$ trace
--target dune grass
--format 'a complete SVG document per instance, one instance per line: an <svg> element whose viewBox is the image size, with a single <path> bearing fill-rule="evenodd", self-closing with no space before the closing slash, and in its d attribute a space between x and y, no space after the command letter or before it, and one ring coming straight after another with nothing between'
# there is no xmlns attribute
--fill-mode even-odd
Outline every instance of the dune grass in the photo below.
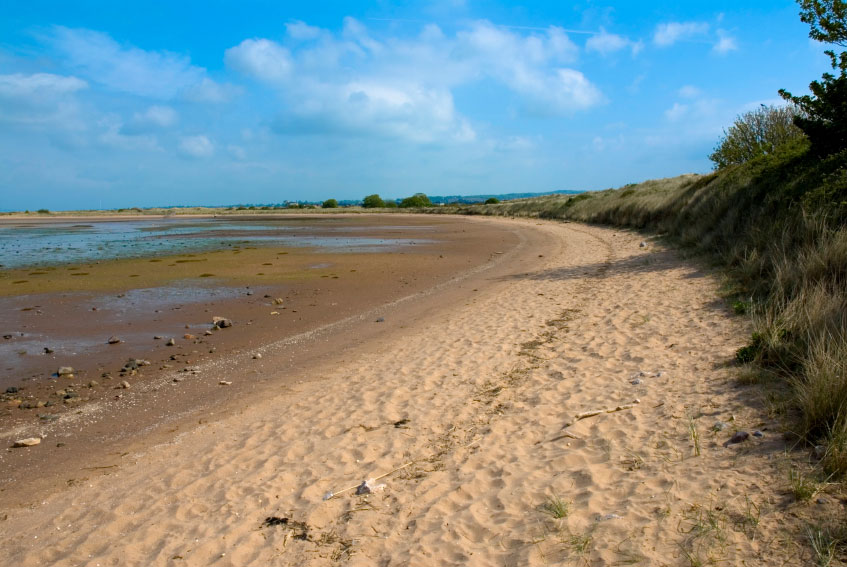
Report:
<svg viewBox="0 0 847 567"><path fill-rule="evenodd" d="M551 196L493 204L437 208L430 212L517 216L570 220L641 229L663 235L675 244L703 255L728 271L735 293L728 299L752 318L754 332L748 345L739 350L738 360L760 368L760 375L781 381L790 392L789 404L795 413L796 436L807 442L828 445L823 467L836 476L847 475L847 150L822 159L809 152L808 142L802 138L781 148L778 152L707 175L688 175L633 184L617 189L567 196Z"/></svg>

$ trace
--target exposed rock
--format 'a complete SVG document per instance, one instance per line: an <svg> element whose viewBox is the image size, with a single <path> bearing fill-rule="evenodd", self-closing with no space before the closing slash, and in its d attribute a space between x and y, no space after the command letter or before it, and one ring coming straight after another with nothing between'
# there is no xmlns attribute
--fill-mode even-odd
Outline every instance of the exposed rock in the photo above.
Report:
<svg viewBox="0 0 847 567"><path fill-rule="evenodd" d="M384 317L380 317L376 319L375 322L380 323L385 321Z"/></svg>
<svg viewBox="0 0 847 567"><path fill-rule="evenodd" d="M129 389L130 387L130 386L129 382L125 381L122 381L120 384L120 388L125 389Z"/></svg>
<svg viewBox="0 0 847 567"><path fill-rule="evenodd" d="M118 344L122 342L121 339L116 336L112 336L108 339L107 343L110 344Z"/></svg>
<svg viewBox="0 0 847 567"><path fill-rule="evenodd" d="M171 338L166 342L166 346L173 346L176 344L175 339Z"/></svg>
<svg viewBox="0 0 847 567"><path fill-rule="evenodd" d="M276 298L273 300L273 304L276 305L282 305L284 302L282 298Z"/></svg>
<svg viewBox="0 0 847 567"><path fill-rule="evenodd" d="M155 340L159 340L163 339L163 337L158 335L157 335L152 338Z"/></svg>
<svg viewBox="0 0 847 567"><path fill-rule="evenodd" d="M633 385L639 385L643 383L643 379L642 381L640 378L636 378L632 380L629 382Z"/></svg>
<svg viewBox="0 0 847 567"><path fill-rule="evenodd" d="M722 431L728 428L729 424L725 422L719 421L712 426L712 430L716 432Z"/></svg>
<svg viewBox="0 0 847 567"><path fill-rule="evenodd" d="M812 455L813 453L814 459L821 460L826 456L827 451L827 447L823 445L818 445L814 447Z"/></svg>
<svg viewBox="0 0 847 567"><path fill-rule="evenodd" d="M59 367L57 371L57 375L62 376L67 376L72 377L74 372L73 368L69 366L61 366L63 367Z"/></svg>
<svg viewBox="0 0 847 567"><path fill-rule="evenodd" d="M27 438L15 441L13 447L18 448L25 447L29 447L37 445L41 443L41 438L35 437L31 438Z"/></svg>
<svg viewBox="0 0 847 567"><path fill-rule="evenodd" d="M227 328L233 325L232 321L224 317L214 316L212 319L212 324L219 328Z"/></svg>
<svg viewBox="0 0 847 567"><path fill-rule="evenodd" d="M206 330L203 334L209 336L214 334L211 330Z"/></svg>
<svg viewBox="0 0 847 567"><path fill-rule="evenodd" d="M761 431L757 430L753 432L752 435L757 438L761 438L764 437L764 433Z"/></svg>
<svg viewBox="0 0 847 567"><path fill-rule="evenodd" d="M261 353L257 353L252 357L255 359L261 359L262 357Z"/></svg>
<svg viewBox="0 0 847 567"><path fill-rule="evenodd" d="M186 340L192 340L196 338L194 335L186 333L183 337Z"/></svg>
<svg viewBox="0 0 847 567"><path fill-rule="evenodd" d="M738 431L728 440L722 446L727 447L730 445L737 444L745 441L749 439L750 435L747 431Z"/></svg>
<svg viewBox="0 0 847 567"><path fill-rule="evenodd" d="M649 245L644 241L641 241L639 245L640 248L645 248Z"/></svg>
<svg viewBox="0 0 847 567"><path fill-rule="evenodd" d="M44 354L51 354L55 351L53 349L48 347L44 347L43 352L44 350Z"/></svg>
<svg viewBox="0 0 847 567"><path fill-rule="evenodd" d="M6 389L6 393L9 394L13 394L18 393L19 389L17 387L11 386Z"/></svg>
<svg viewBox="0 0 847 567"><path fill-rule="evenodd" d="M88 386L89 388L93 388L99 385L100 384L96 381L93 380L89 381Z"/></svg>
<svg viewBox="0 0 847 567"><path fill-rule="evenodd" d="M220 382L219 380L219 385L223 385L227 386L232 384L232 382L231 381L221 380Z"/></svg>

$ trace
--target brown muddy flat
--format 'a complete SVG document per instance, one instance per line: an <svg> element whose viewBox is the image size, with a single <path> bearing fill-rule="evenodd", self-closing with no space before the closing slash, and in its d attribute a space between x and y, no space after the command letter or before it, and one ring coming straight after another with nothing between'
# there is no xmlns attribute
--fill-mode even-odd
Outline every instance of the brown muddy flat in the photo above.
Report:
<svg viewBox="0 0 847 567"><path fill-rule="evenodd" d="M275 377L287 366L294 376L327 353L397 328L390 312L349 323L352 319L438 285L493 260L519 243L519 235L503 226L456 217L355 216L343 222L371 236L393 238L425 235L426 243L382 253L322 252L315 248L258 246L165 257L120 260L32 270L43 274L28 275L7 269L0 278L0 308L2 312L0 347L0 393L10 388L18 390L0 395L0 439L10 448L19 433L45 428L45 439L38 451L3 450L0 454L0 496L14 502L33 494L24 488L61 483L66 468L112 451L115 455L150 432L190 415L202 420L214 419L215 413L249 404L256 387L268 379L254 353L267 344L291 342L273 357ZM242 378L245 372L255 380L226 387L197 380L193 369L201 364L231 366ZM230 318L234 326L207 334L215 315ZM150 361L133 373L120 371L129 358ZM74 367L73 378L56 376L59 366ZM175 372L179 379L174 388L161 388ZM348 320L344 327L332 332L332 324ZM111 336L121 341L108 345Z"/></svg>

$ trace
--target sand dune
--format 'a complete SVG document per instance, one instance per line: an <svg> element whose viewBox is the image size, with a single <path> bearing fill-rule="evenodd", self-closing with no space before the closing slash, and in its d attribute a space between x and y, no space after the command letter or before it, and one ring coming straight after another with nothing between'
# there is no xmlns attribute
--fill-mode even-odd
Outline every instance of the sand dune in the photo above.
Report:
<svg viewBox="0 0 847 567"><path fill-rule="evenodd" d="M729 364L748 331L717 297L717 279L655 243L643 249L637 234L580 225L486 219L478 222L506 222L547 236L543 250L518 249L525 259L503 258L516 268L473 288L459 286L448 303L418 320L404 322L390 340L367 344L313 369L311 380L253 403L238 414L194 429L168 443L114 459L121 466L96 470L31 509L10 511L0 526L5 549L0 563L7 565L512 565L585 564L691 565L695 559L731 565L796 564L800 553L782 531L775 484L776 466L768 457L783 442L752 391L735 386ZM325 501L325 495L408 465L382 479L386 489L366 496L347 491ZM762 431L764 435L727 448L721 445L737 429ZM637 401L632 408L585 418L564 429L579 413ZM729 423L727 430L712 431L717 421Z"/></svg>

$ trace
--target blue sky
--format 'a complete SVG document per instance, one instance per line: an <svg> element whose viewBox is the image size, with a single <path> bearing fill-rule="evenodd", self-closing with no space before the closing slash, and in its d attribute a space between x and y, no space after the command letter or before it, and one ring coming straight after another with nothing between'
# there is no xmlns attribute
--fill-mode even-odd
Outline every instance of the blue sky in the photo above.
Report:
<svg viewBox="0 0 847 567"><path fill-rule="evenodd" d="M810 40L793 1L500 3L463 1L350 3L226 2L33 2L7 2L0 24L0 210L98 208L166 205L225 204L359 198L374 191L392 199L420 191L433 195L603 189L641 180L709 170L708 154L733 117L762 103L777 103L779 87L799 94L829 66L821 45Z"/></svg>

